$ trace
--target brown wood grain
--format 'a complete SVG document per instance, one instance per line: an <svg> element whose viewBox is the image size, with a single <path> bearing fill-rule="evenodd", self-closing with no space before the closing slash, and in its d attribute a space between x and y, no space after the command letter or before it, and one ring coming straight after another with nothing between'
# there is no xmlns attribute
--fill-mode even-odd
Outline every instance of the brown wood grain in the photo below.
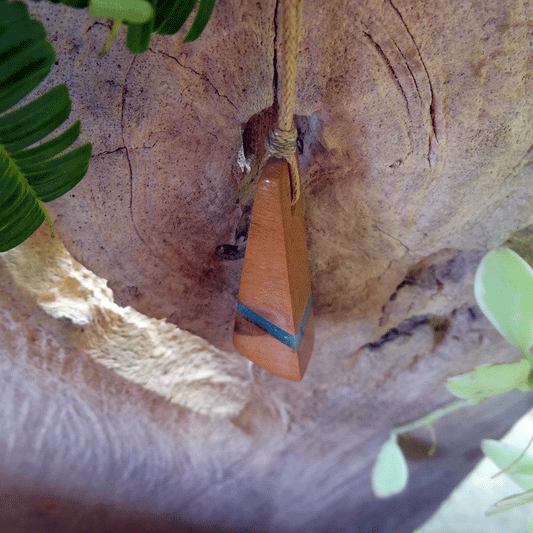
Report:
<svg viewBox="0 0 533 533"><path fill-rule="evenodd" d="M272 157L267 161L259 178L254 203L239 293L239 302L291 335L298 333L311 293L303 202L301 198L291 207L290 169L287 161ZM270 372L290 380L301 380L307 367L314 343L314 322L311 310L302 339L296 350L289 347L237 313L233 340L236 347L243 355Z"/></svg>

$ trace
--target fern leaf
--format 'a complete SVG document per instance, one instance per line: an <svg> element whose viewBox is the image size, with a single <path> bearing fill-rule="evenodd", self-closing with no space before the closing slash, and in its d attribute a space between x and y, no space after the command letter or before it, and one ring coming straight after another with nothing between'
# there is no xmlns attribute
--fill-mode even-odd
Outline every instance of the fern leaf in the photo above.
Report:
<svg viewBox="0 0 533 533"><path fill-rule="evenodd" d="M4 112L30 93L47 75L55 59L55 54L51 45L45 41L46 35L44 27L38 22L30 18L26 6L21 2L16 2L9 4L4 0L0 4L2 8L0 12L0 27L5 31L0 38L0 60L1 64L0 75L0 113Z"/></svg>
<svg viewBox="0 0 533 533"><path fill-rule="evenodd" d="M215 0L200 0L200 2L198 10L192 25L189 31L185 37L183 42L189 42L193 41L198 38L203 31L208 22L214 8Z"/></svg>
<svg viewBox="0 0 533 533"><path fill-rule="evenodd" d="M155 30L160 34L173 34L180 30L193 10L198 0L168 0L164 1L160 0L157 6L155 25Z"/></svg>
<svg viewBox="0 0 533 533"><path fill-rule="evenodd" d="M61 155L68 148L76 141L80 132L79 120L59 136L33 147L65 122L70 113L71 103L66 85L58 85L35 100L16 110L0 116L0 252L6 251L21 243L37 229L48 216L42 203L60 196L76 185L87 172L92 146L88 143ZM55 54L50 44L46 42L44 27L30 17L26 7L22 2L9 2L0 0L0 113L4 112L17 103L45 78L55 60Z"/></svg>

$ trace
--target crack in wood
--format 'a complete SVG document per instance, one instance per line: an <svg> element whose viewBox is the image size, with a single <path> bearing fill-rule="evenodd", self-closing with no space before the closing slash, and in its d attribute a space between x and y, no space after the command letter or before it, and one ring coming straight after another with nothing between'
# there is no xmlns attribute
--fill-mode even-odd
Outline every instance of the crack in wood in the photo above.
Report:
<svg viewBox="0 0 533 533"><path fill-rule="evenodd" d="M367 31L363 31L363 33L367 38L383 60L388 68L400 91L405 101L407 110L409 116L411 116L408 99L406 94L392 65L389 59L381 47L374 39L371 34Z"/></svg>
<svg viewBox="0 0 533 533"><path fill-rule="evenodd" d="M148 245L142 237L137 227L133 214L133 186L134 188L133 179L133 170L129 155L129 151L125 141L124 131L125 127L125 116L124 118L125 101L127 93L126 83L129 75L132 69L137 56L134 56L124 78L124 85L122 89L121 100L121 135L125 152L127 162L128 162L130 186L130 202L129 209L133 227L137 236L142 243L150 249Z"/></svg>
<svg viewBox="0 0 533 533"><path fill-rule="evenodd" d="M280 0L276 0L273 21L274 38L273 41L273 91L274 99L273 106L277 105L278 78L277 65L277 47L278 39L277 22L279 14L279 6Z"/></svg>
<svg viewBox="0 0 533 533"><path fill-rule="evenodd" d="M405 62L405 65L412 79L418 96L421 101L423 101L419 88L418 83L411 69L408 61L406 57L396 42L391 38L391 39L397 50L400 55L401 55Z"/></svg>
<svg viewBox="0 0 533 533"><path fill-rule="evenodd" d="M113 150L105 151L94 154L91 155L91 158L99 157L101 156L114 154L127 149L126 148L125 146L121 146Z"/></svg>
<svg viewBox="0 0 533 533"><path fill-rule="evenodd" d="M395 5L391 0L387 0L397 14L404 27L411 39L417 51L418 56L423 67L427 78L430 92L430 102L429 111L432 130L438 144L438 138L436 120L436 106L434 90L430 75L419 48L416 41L398 8ZM430 156L428 153L428 160Z"/></svg>
<svg viewBox="0 0 533 533"><path fill-rule="evenodd" d="M374 223L373 227L378 231L384 235L385 235L391 239L397 241L408 253L410 250L406 245L401 242L401 240L396 237L393 236L384 231L376 225Z"/></svg>
<svg viewBox="0 0 533 533"><path fill-rule="evenodd" d="M156 51L150 48L148 50L155 54L160 54L165 57L172 59L182 67L193 72L210 85L218 96L225 99L234 109L238 111L237 107L230 99L227 95L221 94L217 88L210 80L206 75L202 73L197 71L193 68L180 62L178 58L160 50Z"/></svg>

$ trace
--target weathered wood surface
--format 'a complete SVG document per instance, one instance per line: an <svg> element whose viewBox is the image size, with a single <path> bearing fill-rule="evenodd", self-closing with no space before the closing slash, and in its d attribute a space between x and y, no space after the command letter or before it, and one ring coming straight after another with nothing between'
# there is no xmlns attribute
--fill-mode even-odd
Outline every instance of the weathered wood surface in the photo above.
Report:
<svg viewBox="0 0 533 533"><path fill-rule="evenodd" d="M1 400L0 463L3 491L40 488L81 500L91 497L118 509L125 502L146 513L175 513L175 522L208 530L216 522L271 531L378 530L411 533L476 462L480 438L500 435L527 406L529 399L510 395L480 406L437 427L439 451L434 459L412 462L409 491L389 502L370 496L369 470L391 427L406 422L450 401L444 380L478 364L517 357L474 307L471 278L483 253L511 238L514 247L531 247L533 142L532 1L490 0L483 2L401 0L333 1L306 0L298 75L297 120L303 139L301 161L316 327L316 346L303 381L292 384L256 368L230 348L242 261L222 261L214 252L217 245L230 242L241 215L235 192L247 159L258 154L262 136L242 136L250 119L273 104L275 1L217 1L212 20L200 40L183 46L178 38L155 38L146 54L133 57L117 42L106 57L97 56L110 30L104 23L45 2L29 5L46 26L59 58L47 85L63 81L69 86L75 117L81 116L83 140L95 144L89 174L72 192L52 204L57 232L74 258L110 283L117 303L145 314L126 319L102 297L105 291L83 289L84 278L43 234L8 257L0 288ZM151 318L166 320L211 341L223 352ZM70 318L53 319L36 308L37 303L54 316Z"/></svg>

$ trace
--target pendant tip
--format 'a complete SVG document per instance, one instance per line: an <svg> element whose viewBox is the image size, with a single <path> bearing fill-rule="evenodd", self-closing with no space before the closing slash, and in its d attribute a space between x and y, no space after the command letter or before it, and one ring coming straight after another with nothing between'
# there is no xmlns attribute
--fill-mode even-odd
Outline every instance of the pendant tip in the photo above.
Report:
<svg viewBox="0 0 533 533"><path fill-rule="evenodd" d="M262 368L280 377L293 381L301 381L307 369L314 346L314 318L311 310L305 327L301 335L297 346L289 345L278 338L272 335L240 314L236 315L233 343L237 350L244 356Z"/></svg>

